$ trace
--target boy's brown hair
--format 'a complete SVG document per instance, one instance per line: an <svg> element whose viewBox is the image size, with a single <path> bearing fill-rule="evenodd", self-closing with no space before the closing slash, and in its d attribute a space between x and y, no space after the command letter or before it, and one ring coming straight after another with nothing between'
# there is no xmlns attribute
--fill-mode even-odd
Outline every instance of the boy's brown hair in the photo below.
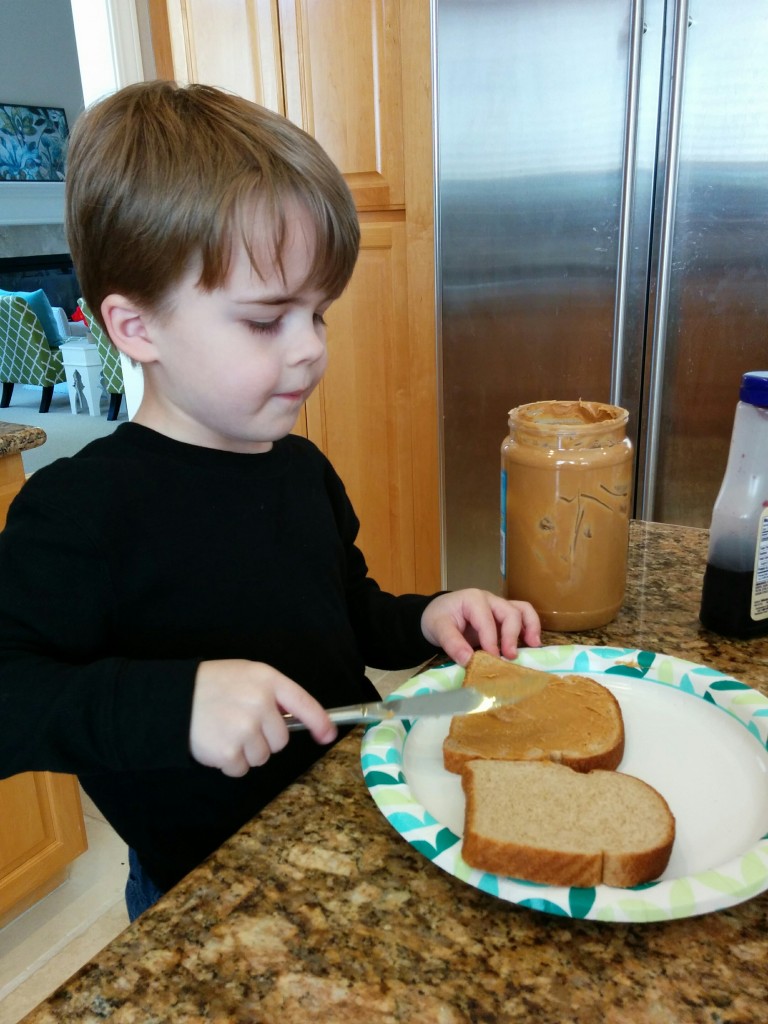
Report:
<svg viewBox="0 0 768 1024"><path fill-rule="evenodd" d="M68 240L84 298L99 320L102 300L111 293L123 294L157 314L168 308L171 288L190 270L200 266L199 287L210 291L226 281L234 243L243 240L257 274L264 247L279 268L286 229L286 208L296 203L308 213L315 229L315 252L308 283L333 299L341 293L354 270L359 244L359 227L353 200L339 171L317 141L285 118L240 97L203 85L179 86L172 82L157 81L130 86L92 106L76 120L69 145L66 182L66 216ZM252 248L254 216L259 215L269 236Z"/></svg>

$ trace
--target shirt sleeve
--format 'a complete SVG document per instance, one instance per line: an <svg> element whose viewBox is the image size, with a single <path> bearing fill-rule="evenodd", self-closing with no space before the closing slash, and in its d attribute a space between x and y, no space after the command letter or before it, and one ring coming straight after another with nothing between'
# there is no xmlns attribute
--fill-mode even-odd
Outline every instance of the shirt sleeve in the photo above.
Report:
<svg viewBox="0 0 768 1024"><path fill-rule="evenodd" d="M109 578L107 561L99 554L99 540L91 535L87 522L67 515L57 503L47 501L27 484L13 503L5 530L0 535L0 778L33 769L78 773L98 771L182 767L190 762L188 733L197 660L134 659L105 652L103 639L111 616L111 595L120 582Z"/></svg>

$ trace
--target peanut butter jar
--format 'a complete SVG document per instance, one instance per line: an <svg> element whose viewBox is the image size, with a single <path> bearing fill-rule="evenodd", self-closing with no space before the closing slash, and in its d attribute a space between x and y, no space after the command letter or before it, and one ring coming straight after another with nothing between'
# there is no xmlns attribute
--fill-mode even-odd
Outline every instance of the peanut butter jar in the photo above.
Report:
<svg viewBox="0 0 768 1024"><path fill-rule="evenodd" d="M501 448L501 561L502 589L506 596L529 601L537 611L546 630L575 631L604 625L616 617L625 593L632 472L632 445L626 435L628 411L614 405L580 401L543 401L516 407L509 412L509 433Z"/></svg>

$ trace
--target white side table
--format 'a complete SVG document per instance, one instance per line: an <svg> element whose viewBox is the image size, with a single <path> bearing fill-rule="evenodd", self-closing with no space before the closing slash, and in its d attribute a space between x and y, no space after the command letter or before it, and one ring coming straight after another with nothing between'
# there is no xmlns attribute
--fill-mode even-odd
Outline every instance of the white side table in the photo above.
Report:
<svg viewBox="0 0 768 1024"><path fill-rule="evenodd" d="M64 366L72 413L77 413L83 406L83 399L87 404L90 416L100 416L100 403L102 394L101 379L101 362L96 344L88 341L87 337L82 340L68 341L60 347Z"/></svg>

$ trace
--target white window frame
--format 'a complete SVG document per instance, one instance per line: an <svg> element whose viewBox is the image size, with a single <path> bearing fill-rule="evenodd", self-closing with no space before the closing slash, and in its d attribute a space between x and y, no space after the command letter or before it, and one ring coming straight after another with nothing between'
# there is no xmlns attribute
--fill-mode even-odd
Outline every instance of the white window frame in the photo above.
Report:
<svg viewBox="0 0 768 1024"><path fill-rule="evenodd" d="M130 84L144 80L144 73L138 19L135 0L71 0L81 67L89 60L94 60L100 55L109 65L109 73L105 78L111 78L113 85L104 95ZM88 25L98 24L106 26L107 37L95 40L90 36L78 34L78 26L81 22L81 16ZM84 95L85 105L89 105L100 97L96 95ZM88 19L89 10L98 16Z"/></svg>

